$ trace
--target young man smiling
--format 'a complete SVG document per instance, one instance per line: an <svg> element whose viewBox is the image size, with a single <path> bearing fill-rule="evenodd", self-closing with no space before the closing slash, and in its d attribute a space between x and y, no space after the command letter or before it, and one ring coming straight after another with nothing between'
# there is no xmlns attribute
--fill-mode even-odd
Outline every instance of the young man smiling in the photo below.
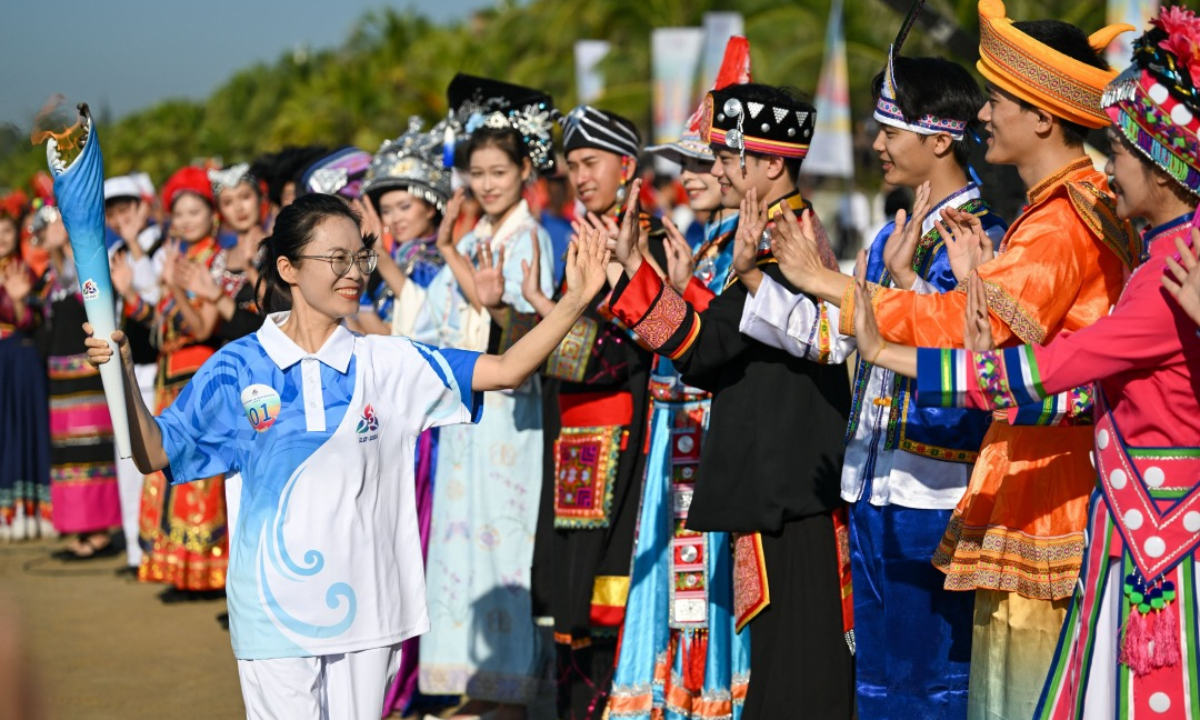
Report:
<svg viewBox="0 0 1200 720"><path fill-rule="evenodd" d="M841 484L842 499L850 504L851 557L855 612L857 709L860 718L960 718L966 715L973 597L943 589L943 577L929 562L956 505L961 500L991 416L985 412L915 407L913 381L859 358ZM977 221L997 245L1007 226L981 200L978 186L968 180L966 135L984 99L966 69L942 59L900 57L894 46L887 69L875 78L877 135L874 145L888 183L916 191L917 200L911 217L902 212L878 234L866 259L866 278L885 287L896 287L924 294L953 291L969 269L961 252L955 253L934 224L944 216ZM742 277L757 292L747 297L741 323L742 332L759 341L813 361L842 362L856 349L855 337L837 332L838 308L789 291L754 267Z"/></svg>
<svg viewBox="0 0 1200 720"><path fill-rule="evenodd" d="M998 257L974 270L984 283L993 333L999 346L1048 342L1062 332L1082 329L1105 315L1116 301L1129 269L1138 262L1139 251L1129 226L1118 218L1104 174L1094 169L1082 146L1086 131L1110 124L1100 107L1100 93L1113 76L1099 52L1128 26L1110 26L1089 37L1073 26L1058 21L1011 22L1000 0L980 1L981 34L979 70L988 82L988 100L978 115L990 133L987 161L1014 165L1028 187L1029 209L1009 227ZM968 718L1026 718L1032 715L1081 564L1088 499L1096 478L1088 458L1092 438L1088 427L1024 427L1012 424L1015 417L994 421L986 437L966 492L955 510L934 559L949 590L976 591ZM886 342L933 347L962 347L967 293L918 294L871 284L869 293ZM841 307L842 332L853 333L853 282L845 276L826 270L817 260L808 229L799 227L775 248L785 276L800 289ZM970 245L978 244L977 229L961 226L951 234Z"/></svg>
<svg viewBox="0 0 1200 720"><path fill-rule="evenodd" d="M850 403L844 366L809 362L745 337L738 328L747 288L734 277L703 311L697 311L653 270L637 250L633 222L623 223L615 252L626 271L613 293L612 311L659 354L671 360L687 384L713 393L711 418L700 456L700 468L686 523L688 530L735 532L734 615L740 629L749 623L752 671L742 719L794 717L799 707L810 717L849 718L853 712L853 663L847 624L848 558L839 554L839 538L845 544L844 508L837 489L842 458L841 429ZM746 82L708 93L702 115L701 136L717 155L712 172L720 184L725 208L742 206L734 264L759 262L779 282L785 282L770 256L768 219L777 219L785 206L797 210L809 208L796 189L797 176L811 137L815 115L814 107L781 88ZM823 256L831 268L837 265L825 243ZM765 200L767 212L759 213L758 198Z"/></svg>
<svg viewBox="0 0 1200 720"><path fill-rule="evenodd" d="M558 703L559 717L587 720L599 719L605 712L614 666L618 632L624 617L643 469L648 405L648 375L652 358L605 310L611 285L606 284L548 361L543 389L544 479L534 556L533 585L535 613L553 617L557 655ZM641 149L640 136L631 121L612 113L582 104L564 117L564 153L571 185L596 223L611 222L630 192ZM527 283L524 296L542 318L551 313L555 302ZM520 336L511 326L500 340L502 344ZM610 283L620 268L610 265Z"/></svg>

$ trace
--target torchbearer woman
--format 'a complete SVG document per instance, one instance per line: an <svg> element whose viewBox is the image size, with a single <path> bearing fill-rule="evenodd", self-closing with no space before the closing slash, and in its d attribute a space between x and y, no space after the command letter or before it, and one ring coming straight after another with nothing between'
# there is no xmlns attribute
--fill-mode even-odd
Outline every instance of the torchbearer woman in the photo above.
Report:
<svg viewBox="0 0 1200 720"><path fill-rule="evenodd" d="M359 297L376 260L372 237L362 238L357 218L342 200L309 194L281 211L269 240L264 278L270 292L290 293L292 311L269 316L260 331L228 345L207 361L174 403L155 419L137 394L127 394L135 462L146 472L162 470L176 483L224 472L241 472L243 487L228 580L232 640L249 718L362 718L380 715L386 689L398 666L400 642L429 629L413 487L414 450L418 434L430 427L479 421L481 391L517 387L545 361L604 283L608 251L601 235L585 230L569 252L567 271L571 290L551 314L501 356L431 348L401 337L356 335L342 321L358 311ZM113 353L102 339L88 338L88 354L94 365L109 361ZM124 335L113 333L131 388L133 366Z"/></svg>

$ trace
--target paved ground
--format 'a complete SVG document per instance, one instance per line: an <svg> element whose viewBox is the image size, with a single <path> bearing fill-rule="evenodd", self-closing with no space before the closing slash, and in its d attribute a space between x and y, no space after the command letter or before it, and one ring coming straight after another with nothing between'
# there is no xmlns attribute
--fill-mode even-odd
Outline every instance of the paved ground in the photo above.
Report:
<svg viewBox="0 0 1200 720"><path fill-rule="evenodd" d="M47 720L146 720L166 717L219 719L245 717L229 637L214 618L226 608L223 600L165 606L156 598L162 587L116 577L113 572L124 563L124 557L69 564L49 559L49 553L62 545L57 542L0 544L0 596L8 607L0 623L15 615L26 657L47 710Z"/></svg>

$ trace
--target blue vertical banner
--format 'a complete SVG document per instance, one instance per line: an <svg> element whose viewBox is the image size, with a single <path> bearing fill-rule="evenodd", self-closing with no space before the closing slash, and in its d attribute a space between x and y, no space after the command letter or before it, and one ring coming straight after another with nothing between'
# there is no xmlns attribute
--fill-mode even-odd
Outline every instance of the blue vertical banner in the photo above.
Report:
<svg viewBox="0 0 1200 720"><path fill-rule="evenodd" d="M732 36L745 36L745 24L743 15L738 12L708 12L703 15L704 47L702 52L700 73L694 87L693 107L699 106L709 89L713 87L722 65L728 41Z"/></svg>
<svg viewBox="0 0 1200 720"><path fill-rule="evenodd" d="M852 178L854 173L852 128L849 98L848 66L843 24L843 11L842 0L833 0L827 27L824 59L815 100L816 122L809 152L801 167L804 175L846 178Z"/></svg>
<svg viewBox="0 0 1200 720"><path fill-rule="evenodd" d="M59 156L57 139L51 137L47 142L47 158L54 181L54 192L60 213L69 237L86 314L95 337L104 339L112 345L111 336L117 329L116 300L112 286L106 242L103 188L104 175L103 160L98 136L86 104L80 104L79 111L84 133L82 151L68 166L64 166ZM117 448L120 458L131 458L131 445L125 398L123 370L119 355L115 354L113 360L99 367Z"/></svg>
<svg viewBox="0 0 1200 720"><path fill-rule="evenodd" d="M605 86L605 77L599 66L601 62L607 55L611 48L611 44L607 41L601 40L580 40L575 43L574 50L577 103L582 104L589 104L595 101L603 94Z"/></svg>
<svg viewBox="0 0 1200 720"><path fill-rule="evenodd" d="M685 27L653 28L651 35L653 86L653 144L661 144L671 142L679 138L686 123L696 106L693 95L693 84L699 68L706 34L702 28Z"/></svg>

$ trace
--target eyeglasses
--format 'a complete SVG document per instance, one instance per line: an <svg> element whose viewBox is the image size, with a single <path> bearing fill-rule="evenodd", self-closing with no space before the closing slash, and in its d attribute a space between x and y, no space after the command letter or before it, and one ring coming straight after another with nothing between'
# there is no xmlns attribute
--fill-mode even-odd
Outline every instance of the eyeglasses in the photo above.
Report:
<svg viewBox="0 0 1200 720"><path fill-rule="evenodd" d="M299 255L297 259L325 260L329 263L334 274L339 278L345 276L350 270L352 264L356 265L364 276L368 276L375 270L378 260L378 254L373 250L367 250L353 256L345 251L334 251L328 255Z"/></svg>

